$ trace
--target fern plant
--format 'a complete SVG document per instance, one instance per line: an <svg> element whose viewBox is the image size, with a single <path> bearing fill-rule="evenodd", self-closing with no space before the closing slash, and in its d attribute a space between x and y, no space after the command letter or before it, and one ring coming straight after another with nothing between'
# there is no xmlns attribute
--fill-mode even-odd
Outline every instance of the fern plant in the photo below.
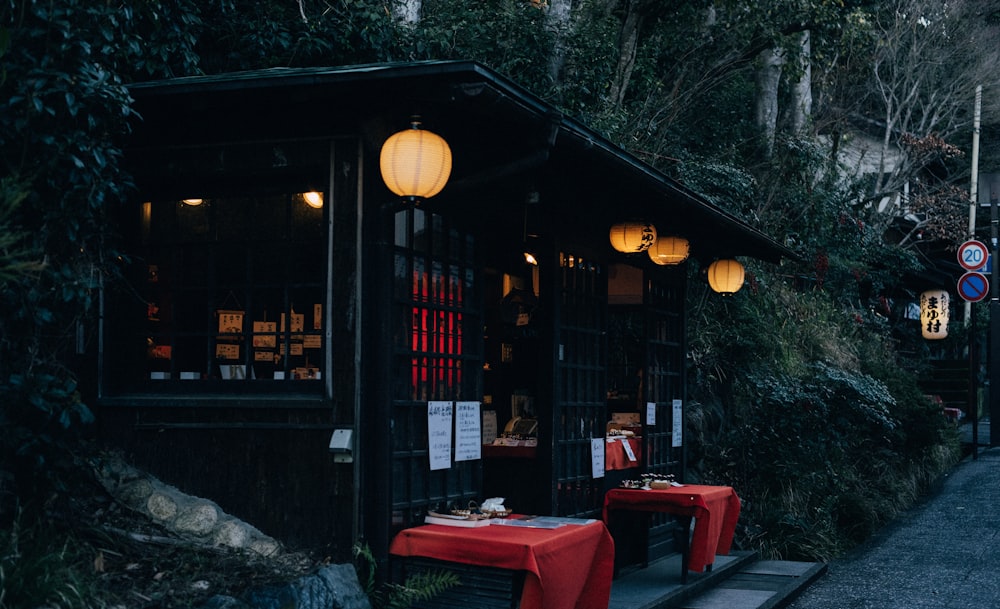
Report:
<svg viewBox="0 0 1000 609"><path fill-rule="evenodd" d="M448 589L458 585L460 580L456 573L441 570L416 573L407 577L402 584L388 582L380 583L376 579L377 567L376 561L368 545L360 542L354 545L352 549L359 580L374 609L408 609L416 602L429 600Z"/></svg>

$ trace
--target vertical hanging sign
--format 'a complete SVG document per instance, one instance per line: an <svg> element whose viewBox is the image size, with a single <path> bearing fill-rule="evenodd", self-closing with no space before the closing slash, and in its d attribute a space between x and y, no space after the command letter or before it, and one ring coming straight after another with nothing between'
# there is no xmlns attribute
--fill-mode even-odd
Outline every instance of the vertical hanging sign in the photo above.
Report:
<svg viewBox="0 0 1000 609"><path fill-rule="evenodd" d="M431 470L449 469L451 464L452 438L452 422L453 406L452 402L433 401L428 403L428 413L427 417L428 429L428 446L429 464Z"/></svg>
<svg viewBox="0 0 1000 609"><path fill-rule="evenodd" d="M482 445L482 427L479 401L455 402L455 462L481 459Z"/></svg>
<svg viewBox="0 0 1000 609"><path fill-rule="evenodd" d="M683 432L683 415L682 400L676 399L672 401L672 432L671 447L679 447L683 445L683 440L682 436Z"/></svg>

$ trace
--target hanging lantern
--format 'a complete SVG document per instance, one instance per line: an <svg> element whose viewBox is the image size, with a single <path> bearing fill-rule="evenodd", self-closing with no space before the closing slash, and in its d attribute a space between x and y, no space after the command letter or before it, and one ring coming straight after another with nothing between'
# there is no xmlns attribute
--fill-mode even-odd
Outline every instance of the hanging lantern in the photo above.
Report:
<svg viewBox="0 0 1000 609"><path fill-rule="evenodd" d="M948 292L939 289L924 291L920 296L920 318L922 337L929 340L943 339L947 337L947 329L949 318L949 297Z"/></svg>
<svg viewBox="0 0 1000 609"><path fill-rule="evenodd" d="M651 247L656 240L656 229L651 223L639 221L626 221L612 226L609 232L609 236L612 247L617 251L624 253L636 253L645 251Z"/></svg>
<svg viewBox="0 0 1000 609"><path fill-rule="evenodd" d="M722 259L714 261L708 268L707 276L710 287L716 292L723 295L729 296L740 290L744 282L745 271L743 265L735 259Z"/></svg>
<svg viewBox="0 0 1000 609"><path fill-rule="evenodd" d="M690 245L687 239L681 237L671 236L666 237L658 237L655 242L647 251L650 258L653 262L659 265L676 265L685 261L688 257L690 249Z"/></svg>
<svg viewBox="0 0 1000 609"><path fill-rule="evenodd" d="M420 128L421 123L417 120L412 120L410 129L398 132L388 138L383 145L380 154L380 168L383 180L388 188L397 195L411 199L426 199L438 194L444 187L450 175L452 164L451 151L446 141L435 133Z"/></svg>

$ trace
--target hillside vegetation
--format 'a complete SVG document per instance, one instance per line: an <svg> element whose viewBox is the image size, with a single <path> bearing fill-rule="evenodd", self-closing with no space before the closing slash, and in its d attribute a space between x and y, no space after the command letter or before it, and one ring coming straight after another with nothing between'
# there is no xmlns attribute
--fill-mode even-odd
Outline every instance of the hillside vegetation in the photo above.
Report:
<svg viewBox="0 0 1000 609"><path fill-rule="evenodd" d="M980 171L995 171L999 160L997 92L1000 12L974 0L686 0L487 0L459 3L436 0L168 0L127 4L87 0L0 1L0 472L0 528L15 551L0 555L0 607L12 606L9 574L24 566L26 541L44 541L61 559L45 569L66 569L60 580L83 583L94 577L93 550L63 536L34 533L67 497L66 476L92 423L89 363L79 357L95 340L98 286L114 277L122 256L105 219L133 188L118 164L132 114L127 82L277 66L337 65L430 59L473 59L495 69L789 247L802 259L779 266L749 264L748 285L732 298L711 297L692 267L688 435L693 477L735 485L746 501L738 543L774 557L824 559L838 555L909 503L958 458L957 435L917 385L931 357L961 357L968 339L961 323L953 323L949 339L928 343L906 313L926 277L937 277L966 234L974 86L985 87ZM60 589L35 604L87 607L88 601Z"/></svg>

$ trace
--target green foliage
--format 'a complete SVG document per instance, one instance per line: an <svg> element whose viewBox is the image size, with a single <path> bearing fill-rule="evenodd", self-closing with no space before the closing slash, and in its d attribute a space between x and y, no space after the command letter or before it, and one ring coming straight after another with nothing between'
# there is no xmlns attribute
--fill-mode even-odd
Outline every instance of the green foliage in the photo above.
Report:
<svg viewBox="0 0 1000 609"><path fill-rule="evenodd" d="M406 59L400 55L400 41L405 35L391 15L388 3L381 0L334 0L322 3L301 2L264 3L253 0L220 0L212 3L199 3L193 10L203 24L195 46L200 58L199 68L206 73L215 73L285 66L334 66Z"/></svg>
<svg viewBox="0 0 1000 609"><path fill-rule="evenodd" d="M915 376L899 364L888 324L878 324L873 314L858 323L853 312L841 308L819 291L798 292L782 284L768 283L766 289L739 295L717 306L706 306L691 348L693 359L690 413L692 468L704 479L724 482L737 488L746 502L740 542L769 556L826 561L856 544L910 503L957 458L957 438L938 409L918 391Z"/></svg>
<svg viewBox="0 0 1000 609"><path fill-rule="evenodd" d="M40 524L22 528L20 521L15 521L10 529L0 529L0 609L18 609L30 607L47 607L55 609L93 608L93 580L80 570L80 557L73 551L77 541Z"/></svg>
<svg viewBox="0 0 1000 609"><path fill-rule="evenodd" d="M401 585L388 582L379 583L377 576L377 562L368 545L360 542L353 545L353 553L360 583L368 596L374 609L407 609L415 602L428 601L448 589L461 584L458 576L454 573L446 571L427 571L409 575Z"/></svg>
<svg viewBox="0 0 1000 609"><path fill-rule="evenodd" d="M189 70L192 56L183 43L190 20L178 16L175 11L187 14L190 4L180 0L131 9L105 3L72 0L30 1L0 5L0 50L4 59L0 93L0 231L4 235L0 271L0 400L4 405L0 419L0 523L11 519L17 498L26 511L39 510L40 504L60 482L53 464L64 459L74 441L93 418L80 393L72 361L94 336L95 292L120 256L111 233L110 212L128 196L132 183L120 170L120 143L134 117L122 74L134 69L150 76Z"/></svg>

